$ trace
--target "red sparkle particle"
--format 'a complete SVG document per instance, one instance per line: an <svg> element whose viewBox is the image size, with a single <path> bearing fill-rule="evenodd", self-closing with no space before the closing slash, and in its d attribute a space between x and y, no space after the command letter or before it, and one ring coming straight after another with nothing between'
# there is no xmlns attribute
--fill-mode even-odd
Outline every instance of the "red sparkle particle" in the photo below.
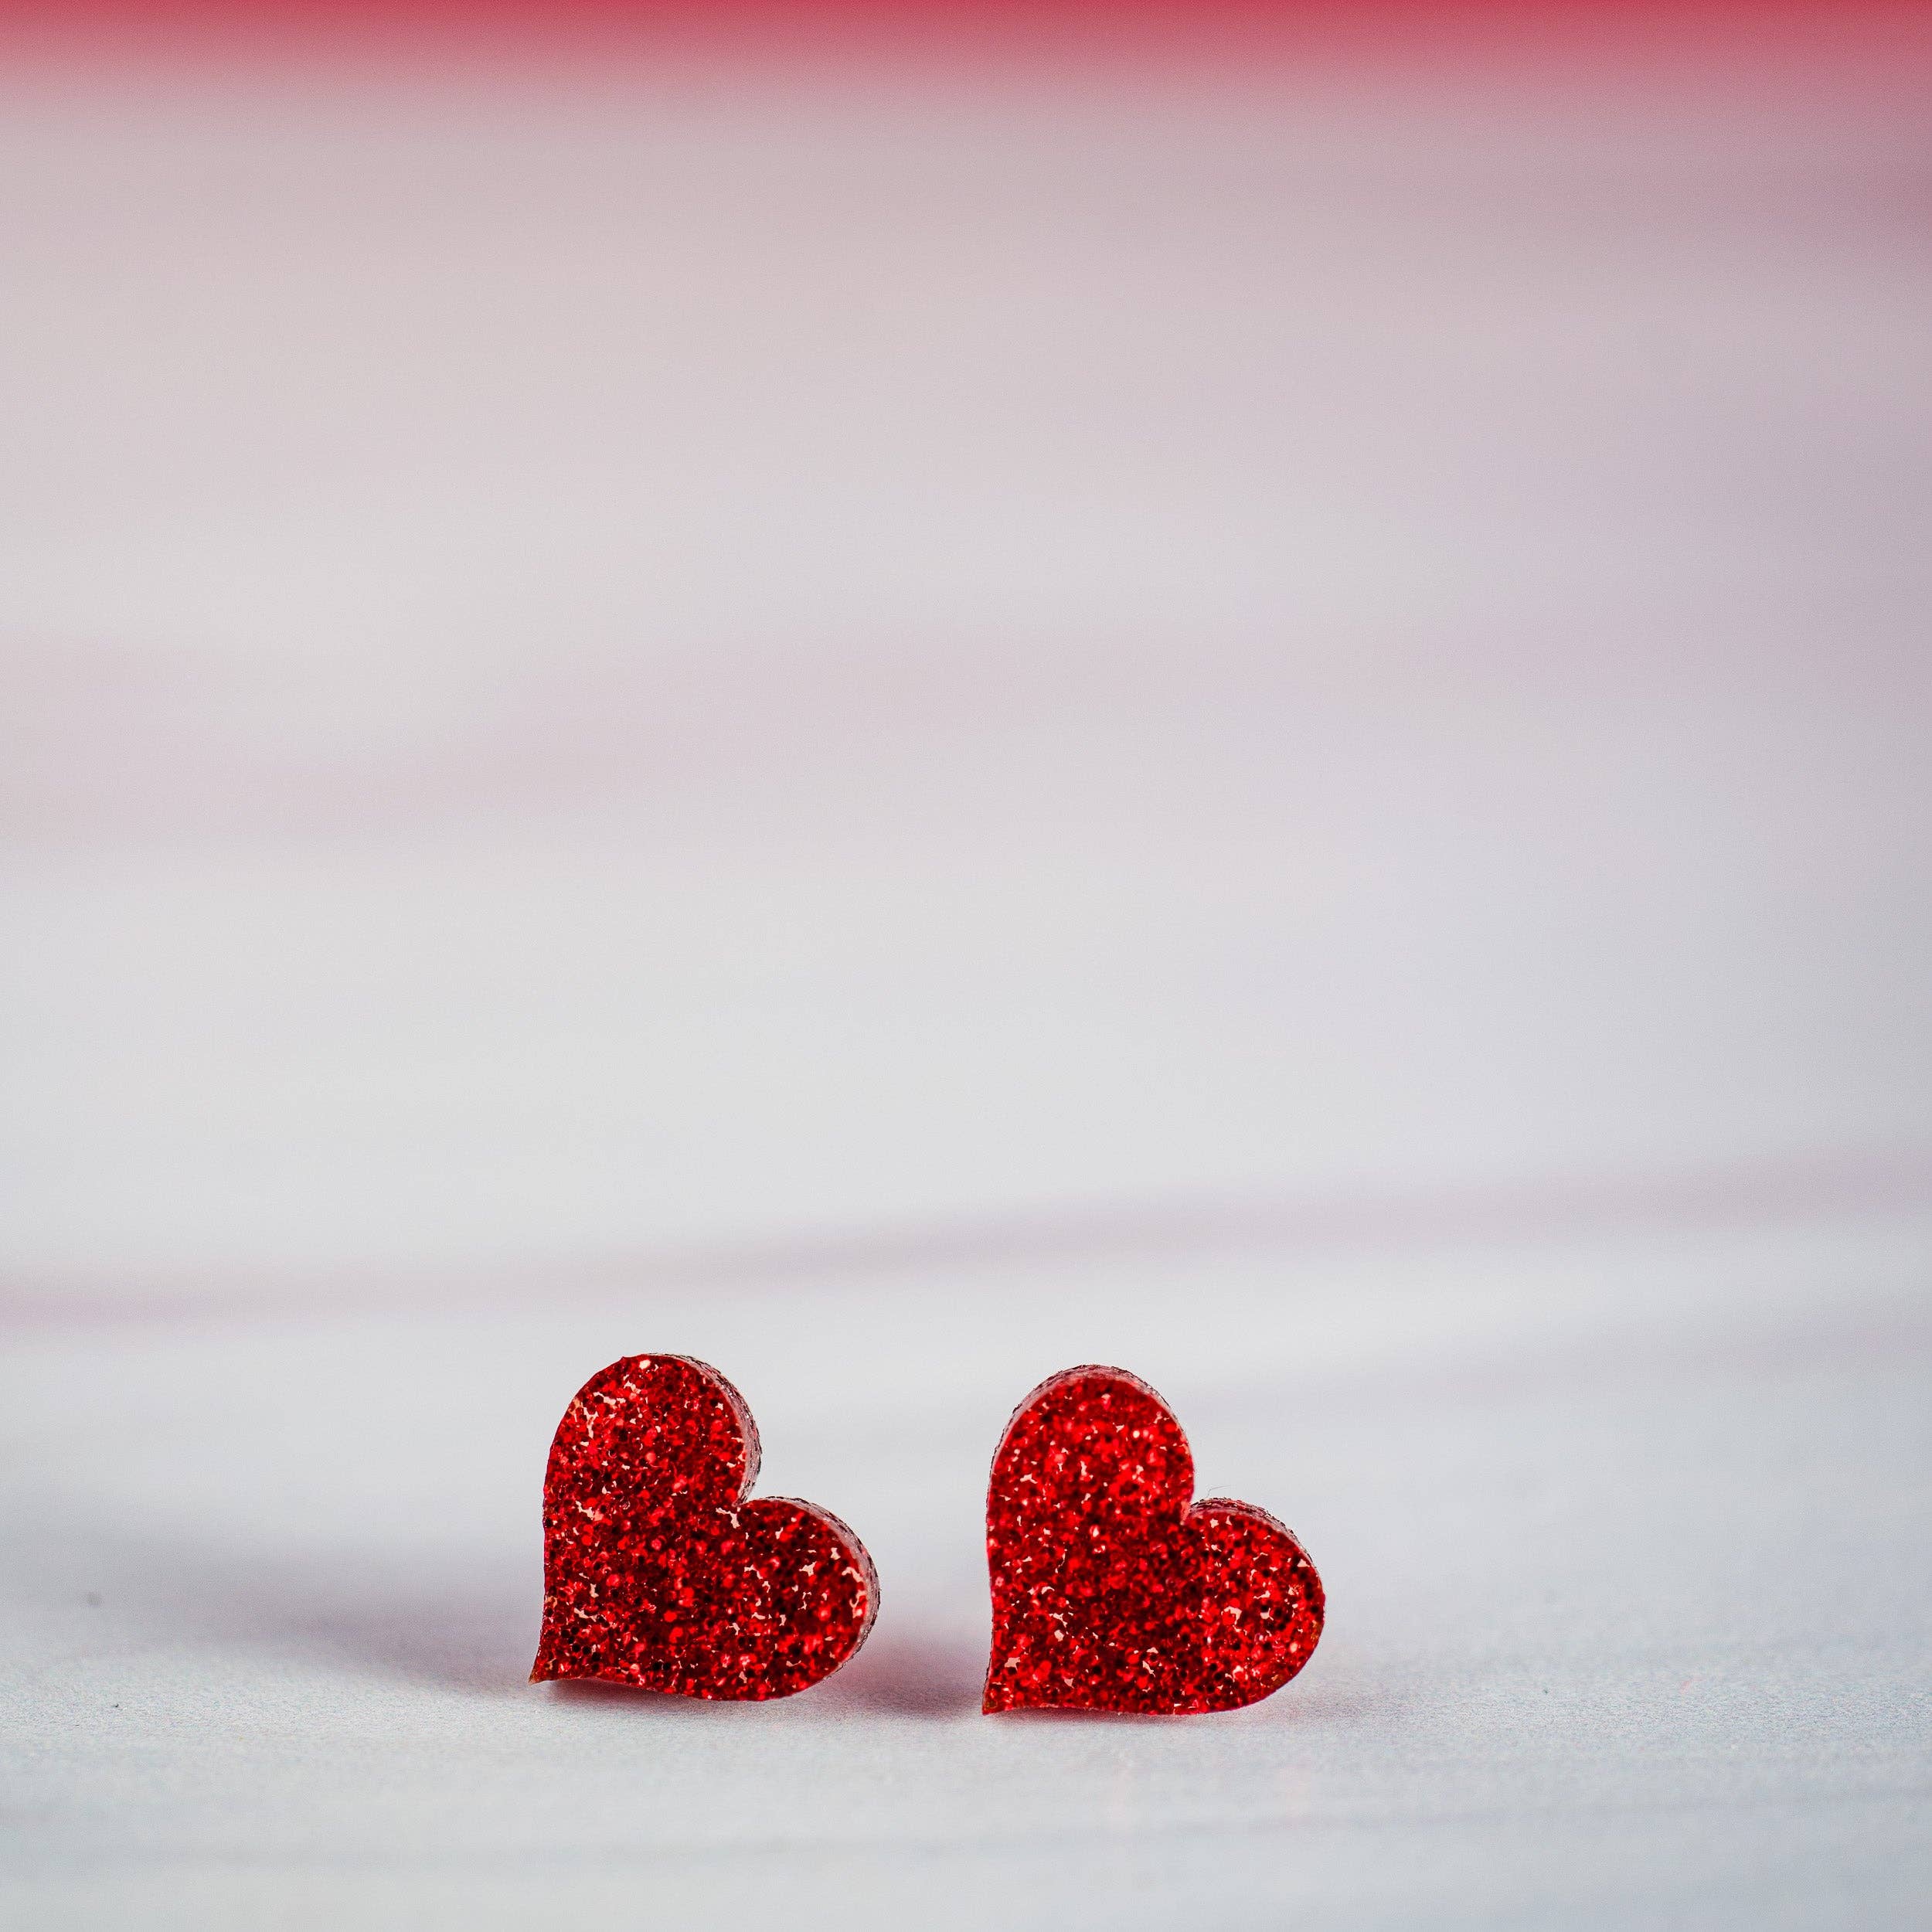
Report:
<svg viewBox="0 0 1932 1932"><path fill-rule="evenodd" d="M876 1576L866 1548L839 1519L813 1505L785 1498L745 1501L760 1464L758 1432L741 1396L721 1374L700 1362L670 1355L621 1359L590 1379L565 1411L550 1452L544 1492L546 1594L542 1634L531 1679L594 1679L710 1699L762 1699L795 1693L826 1678L857 1649L869 1631L879 1600Z"/></svg>
<svg viewBox="0 0 1932 1932"><path fill-rule="evenodd" d="M1118 1369L1087 1366L1068 1369L1040 1384L1015 1413L994 1458L987 1509L994 1633L982 1708L988 1713L1035 1707L1153 1713L1196 1713L1239 1708L1270 1695L1293 1677L1311 1657L1322 1631L1325 1594L1314 1566L1291 1531L1253 1505L1219 1498L1191 1502L1194 1468L1179 1420L1151 1387Z"/></svg>

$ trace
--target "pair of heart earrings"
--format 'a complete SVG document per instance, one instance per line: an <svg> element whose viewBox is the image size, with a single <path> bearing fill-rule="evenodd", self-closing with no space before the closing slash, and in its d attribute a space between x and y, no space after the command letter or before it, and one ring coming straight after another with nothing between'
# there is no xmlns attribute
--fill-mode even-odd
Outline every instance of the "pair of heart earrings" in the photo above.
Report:
<svg viewBox="0 0 1932 1932"><path fill-rule="evenodd" d="M987 1511L994 1629L982 1708L988 1713L1037 1707L1158 1714L1231 1710L1270 1695L1298 1673L1313 1652L1324 1624L1324 1592L1314 1566L1293 1532L1257 1507L1220 1498L1192 1502L1192 1459L1177 1418L1151 1387L1121 1369L1089 1366L1067 1369L1039 1385L1014 1413L994 1458ZM560 1424L549 1456L544 1495L546 1600L533 1681L587 1678L703 1698L756 1700L793 1694L822 1681L855 1652L872 1628L880 1595L875 1566L856 1535L824 1509L787 1498L747 1499L760 1464L759 1436L743 1397L715 1369L681 1355L635 1355L612 1363L580 1389Z"/></svg>

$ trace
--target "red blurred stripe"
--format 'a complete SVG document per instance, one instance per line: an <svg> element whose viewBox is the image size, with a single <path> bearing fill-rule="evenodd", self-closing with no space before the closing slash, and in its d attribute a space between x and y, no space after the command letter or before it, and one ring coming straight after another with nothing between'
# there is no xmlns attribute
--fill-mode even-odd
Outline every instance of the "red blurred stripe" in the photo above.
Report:
<svg viewBox="0 0 1932 1932"><path fill-rule="evenodd" d="M196 50L423 44L486 50L532 44L659 46L1026 52L1330 49L1406 54L1505 49L1595 56L1803 53L1812 49L1922 62L1932 41L1932 0L70 0L52 5L0 0L0 29L9 39Z"/></svg>

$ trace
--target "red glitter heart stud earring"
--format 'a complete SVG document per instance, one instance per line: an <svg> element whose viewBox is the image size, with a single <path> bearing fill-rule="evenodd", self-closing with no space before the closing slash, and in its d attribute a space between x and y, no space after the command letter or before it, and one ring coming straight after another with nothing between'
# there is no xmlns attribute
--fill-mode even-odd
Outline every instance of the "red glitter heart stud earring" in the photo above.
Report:
<svg viewBox="0 0 1932 1932"><path fill-rule="evenodd" d="M1192 1458L1177 1418L1151 1386L1117 1368L1071 1368L1041 1383L1014 1413L993 1460L987 1513L994 1630L982 1706L988 1713L1030 1707L1181 1715L1237 1709L1271 1694L1305 1665L1321 1634L1325 1598L1315 1567L1294 1535L1270 1515L1249 1504L1217 1498L1192 1502Z"/></svg>
<svg viewBox="0 0 1932 1932"><path fill-rule="evenodd" d="M822 1681L855 1651L869 1630L879 1600L876 1573L862 1543L839 1519L813 1505L787 1498L746 1499L760 1462L757 1427L739 1392L716 1370L687 1357L647 1355L621 1359L587 1382L565 1412L550 1451L544 1492L546 1594L542 1634L531 1679L592 1679L712 1699L757 1700L791 1695Z"/></svg>

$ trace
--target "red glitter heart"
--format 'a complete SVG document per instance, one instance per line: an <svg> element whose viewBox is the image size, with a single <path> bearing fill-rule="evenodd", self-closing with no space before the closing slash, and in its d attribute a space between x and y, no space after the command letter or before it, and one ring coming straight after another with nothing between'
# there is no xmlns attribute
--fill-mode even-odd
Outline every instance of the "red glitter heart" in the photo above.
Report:
<svg viewBox="0 0 1932 1932"><path fill-rule="evenodd" d="M596 1679L699 1698L758 1700L793 1694L824 1679L857 1650L870 1628L879 1599L876 1576L865 1546L836 1516L790 1498L745 1501L760 1464L758 1432L741 1396L723 1376L702 1362L672 1355L621 1359L590 1379L566 1410L550 1451L544 1492L546 1594L543 1630L531 1679Z"/></svg>
<svg viewBox="0 0 1932 1932"><path fill-rule="evenodd" d="M987 1510L994 1631L982 1708L988 1713L1037 1707L1149 1713L1194 1713L1236 1709L1268 1696L1294 1676L1311 1655L1323 1628L1324 1594L1315 1567L1293 1533L1259 1508L1219 1498L1192 1503L1193 1466L1186 1439L1174 1413L1149 1386L1120 1369L1087 1366L1064 1371L1039 1385L1014 1413L994 1459Z"/></svg>

